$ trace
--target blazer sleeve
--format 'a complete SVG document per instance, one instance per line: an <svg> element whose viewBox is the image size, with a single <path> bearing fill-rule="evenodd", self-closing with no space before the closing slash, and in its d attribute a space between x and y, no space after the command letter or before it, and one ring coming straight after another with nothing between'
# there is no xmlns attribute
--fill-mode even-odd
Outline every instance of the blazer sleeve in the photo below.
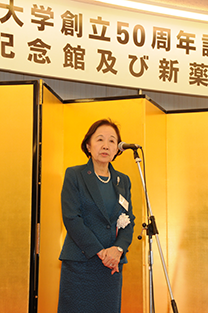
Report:
<svg viewBox="0 0 208 313"><path fill-rule="evenodd" d="M66 171L61 196L62 203L62 207L63 221L67 231L67 233L76 244L81 250L84 255L88 258L90 258L98 253L103 247L93 232L85 225L82 217L81 208L80 196L79 192L77 179L77 175L73 168L68 168Z"/></svg>
<svg viewBox="0 0 208 313"><path fill-rule="evenodd" d="M126 176L127 178L127 184L125 189L126 191L126 199L129 203L129 205L128 212L124 212L129 216L130 220L130 224L129 224L123 229L124 228L119 228L117 237L115 241L115 246L117 246L121 247L124 251L124 256L128 249L128 248L132 241L133 236L133 232L135 223L134 224L135 217L133 214L132 210L131 193L131 184L130 180L128 176Z"/></svg>

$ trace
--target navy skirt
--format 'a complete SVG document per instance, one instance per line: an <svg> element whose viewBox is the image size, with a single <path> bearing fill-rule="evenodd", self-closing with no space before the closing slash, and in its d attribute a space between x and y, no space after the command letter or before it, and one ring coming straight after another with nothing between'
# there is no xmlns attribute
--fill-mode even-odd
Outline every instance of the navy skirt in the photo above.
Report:
<svg viewBox="0 0 208 313"><path fill-rule="evenodd" d="M111 270L103 265L101 260L96 256L85 262L81 262L64 260L62 262L60 286L59 298L58 313L120 313L121 301L122 273L122 264L119 265L119 273L115 273L111 276Z"/></svg>

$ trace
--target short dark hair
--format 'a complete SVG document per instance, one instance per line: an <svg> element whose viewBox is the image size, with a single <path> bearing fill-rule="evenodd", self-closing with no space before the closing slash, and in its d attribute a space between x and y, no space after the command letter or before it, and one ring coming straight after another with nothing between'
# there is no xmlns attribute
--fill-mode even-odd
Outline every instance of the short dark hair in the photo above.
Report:
<svg viewBox="0 0 208 313"><path fill-rule="evenodd" d="M88 158L91 157L91 153L89 152L87 148L87 144L89 144L91 137L96 131L99 127L104 125L111 126L115 131L117 135L118 139L118 143L121 142L121 137L119 129L117 125L109 118L110 119L102 119L95 122L91 125L83 140L81 144L81 148ZM117 154L116 154L113 159L114 161L116 157L122 153L122 151L118 150Z"/></svg>

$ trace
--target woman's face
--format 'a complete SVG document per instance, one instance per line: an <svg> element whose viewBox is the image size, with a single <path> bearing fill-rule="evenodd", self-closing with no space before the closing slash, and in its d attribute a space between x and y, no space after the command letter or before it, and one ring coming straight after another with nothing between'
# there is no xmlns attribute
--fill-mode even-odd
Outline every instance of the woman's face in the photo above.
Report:
<svg viewBox="0 0 208 313"><path fill-rule="evenodd" d="M118 137L113 127L112 127L108 125L103 125L99 127L98 127L94 134L91 137L89 144L87 144L87 148L88 150L91 154L92 160L98 164L108 163L111 162L118 151Z"/></svg>

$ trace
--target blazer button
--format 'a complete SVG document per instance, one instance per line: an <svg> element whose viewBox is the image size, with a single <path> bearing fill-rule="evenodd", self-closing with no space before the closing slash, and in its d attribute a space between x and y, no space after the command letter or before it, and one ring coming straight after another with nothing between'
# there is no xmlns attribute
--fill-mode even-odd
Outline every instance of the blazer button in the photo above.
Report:
<svg viewBox="0 0 208 313"><path fill-rule="evenodd" d="M107 225L106 228L109 229L112 227L109 225Z"/></svg>

